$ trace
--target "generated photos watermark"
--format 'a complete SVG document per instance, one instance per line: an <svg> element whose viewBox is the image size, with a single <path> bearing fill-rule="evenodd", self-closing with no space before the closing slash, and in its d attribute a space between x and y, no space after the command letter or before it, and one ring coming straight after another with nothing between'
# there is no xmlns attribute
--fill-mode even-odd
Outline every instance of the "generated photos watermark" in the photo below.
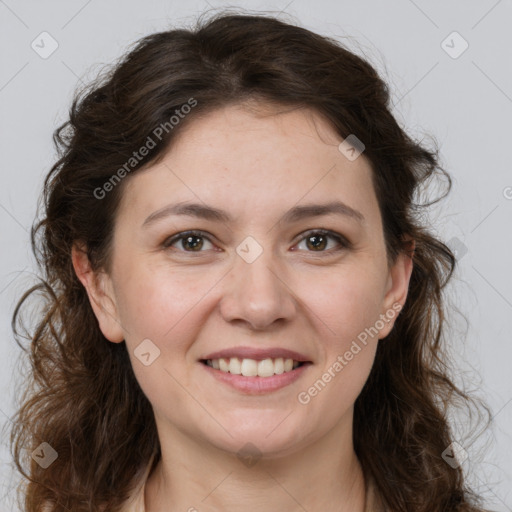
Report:
<svg viewBox="0 0 512 512"><path fill-rule="evenodd" d="M190 113L191 109L197 105L197 101L192 96L188 101L179 108L174 111L176 115L172 115L169 120L157 126L147 138L143 145L138 150L133 152L131 157L100 187L94 189L93 194L95 198L100 200L106 197L107 193L113 190L117 184L139 164L157 145L157 140L160 141L164 138L164 133L167 134L174 129L187 114Z"/></svg>
<svg viewBox="0 0 512 512"><path fill-rule="evenodd" d="M359 333L356 340L353 340L349 349L342 354L338 355L336 359L322 375L319 379L318 379L306 390L300 392L297 396L298 402L304 405L310 403L311 399L319 394L333 378L343 370L356 355L360 353L362 349L361 345L366 346L369 339L372 339L379 334L386 324L390 322L399 312L402 308L402 304L394 303L391 309L387 310L385 314L381 314L378 320L370 327Z"/></svg>

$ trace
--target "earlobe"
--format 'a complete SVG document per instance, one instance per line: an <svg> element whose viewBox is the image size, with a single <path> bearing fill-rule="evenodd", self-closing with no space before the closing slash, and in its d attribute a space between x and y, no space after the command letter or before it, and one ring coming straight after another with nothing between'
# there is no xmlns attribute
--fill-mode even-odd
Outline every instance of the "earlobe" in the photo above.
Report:
<svg viewBox="0 0 512 512"><path fill-rule="evenodd" d="M104 336L111 342L118 343L124 341L124 335L122 327L119 320L116 303L112 288L110 276L103 272L96 272L92 268L84 245L74 244L72 250L71 258L75 273L87 292L90 304L97 319L101 330Z"/></svg>

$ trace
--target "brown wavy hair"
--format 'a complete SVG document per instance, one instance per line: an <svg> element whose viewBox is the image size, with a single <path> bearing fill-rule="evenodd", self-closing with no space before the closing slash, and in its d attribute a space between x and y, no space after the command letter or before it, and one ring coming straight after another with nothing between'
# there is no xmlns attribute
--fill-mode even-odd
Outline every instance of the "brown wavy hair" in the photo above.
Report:
<svg viewBox="0 0 512 512"><path fill-rule="evenodd" d="M322 115L343 139L354 133L366 146L364 154L373 168L373 181L381 212L389 261L393 262L399 253L408 252L414 261L407 302L387 339L379 343L372 371L354 407L354 446L366 476L373 476L383 501L392 512L467 512L481 510L481 498L468 488L461 466L453 469L441 456L454 439L447 415L452 407L477 405L489 409L454 383L444 333L447 308L443 290L453 274L456 262L453 252L421 221L423 210L447 195L451 187L450 175L440 166L439 150L414 140L401 129L391 112L389 88L371 64L338 42L267 14L224 12L205 20L201 15L193 28L163 31L141 38L120 60L75 94L67 121L53 133L59 158L48 173L43 189L44 215L33 224L31 242L40 270L40 281L22 295L11 320L16 340L28 355L30 370L11 433L11 447L17 467L27 482L21 487L25 512L36 512L47 502L53 511L118 511L155 449L159 455L159 443L152 408L133 374L125 343L113 344L103 336L84 289L74 272L71 260L72 244L83 241L93 268L109 271L113 224L125 183L142 167L160 161L178 132L194 119L220 107L253 99L285 108L306 107ZM101 200L95 194L151 135L193 97L197 103L185 119L164 134L153 149ZM30 458L30 452L45 441L58 452L58 459L45 470ZM445 177L447 192L431 202L417 202L418 194L432 179ZM35 294L39 309L36 326L21 333L23 304ZM413 255L403 235L410 235L416 243ZM24 348L22 337L31 343Z"/></svg>

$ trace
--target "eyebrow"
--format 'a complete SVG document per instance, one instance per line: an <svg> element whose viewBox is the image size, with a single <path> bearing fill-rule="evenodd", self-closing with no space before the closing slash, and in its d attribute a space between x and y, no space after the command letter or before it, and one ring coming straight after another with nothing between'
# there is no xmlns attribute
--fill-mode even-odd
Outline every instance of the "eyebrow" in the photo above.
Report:
<svg viewBox="0 0 512 512"><path fill-rule="evenodd" d="M147 217L143 223L142 228L171 215L179 215L190 216L207 220L230 223L234 221L229 213L221 209L198 203L179 203L166 206L156 211ZM363 214L340 201L334 201L324 204L311 204L295 206L283 215L281 222L287 223L291 223L299 221L303 219L317 217L331 214L342 215L361 223L366 222Z"/></svg>

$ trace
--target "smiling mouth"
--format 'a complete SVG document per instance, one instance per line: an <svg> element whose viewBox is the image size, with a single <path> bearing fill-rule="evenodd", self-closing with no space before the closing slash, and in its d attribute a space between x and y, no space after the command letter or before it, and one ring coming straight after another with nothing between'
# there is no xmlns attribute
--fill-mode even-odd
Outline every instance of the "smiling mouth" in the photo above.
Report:
<svg viewBox="0 0 512 512"><path fill-rule="evenodd" d="M212 368L221 372L248 377L270 377L291 372L302 366L312 364L311 362L301 362L286 358L268 358L260 360L232 357L230 358L208 359L199 360L204 364Z"/></svg>

